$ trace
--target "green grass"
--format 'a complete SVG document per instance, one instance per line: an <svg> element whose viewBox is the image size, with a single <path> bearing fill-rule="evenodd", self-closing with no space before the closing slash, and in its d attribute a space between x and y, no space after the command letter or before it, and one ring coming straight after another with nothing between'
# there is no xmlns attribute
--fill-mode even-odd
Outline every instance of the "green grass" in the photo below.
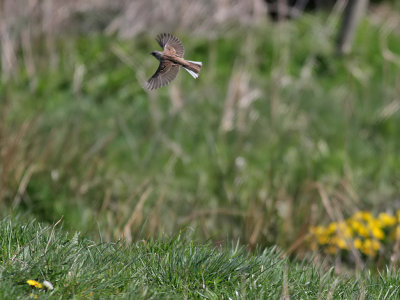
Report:
<svg viewBox="0 0 400 300"><path fill-rule="evenodd" d="M365 19L358 33L353 54L347 57L336 57L333 50L334 29L324 16L306 16L298 21L277 25L265 24L250 28L228 31L224 37L213 40L177 32L186 47L187 58L205 62L200 78L196 81L182 71L171 86L152 93L144 91L139 82L151 75L158 63L148 53L158 47L152 36L140 36L131 40L123 40L98 33L85 36L61 35L55 42L55 51L50 51L41 40L32 45L35 73L30 75L26 68L23 51L19 52L16 78L0 82L2 98L0 113L1 159L0 202L1 214L24 212L42 222L51 223L63 216L65 228L95 239L100 231L105 242L124 237L131 241L162 235L174 235L187 226L194 228L196 238L220 243L228 239L239 240L250 247L278 245L285 250L305 235L309 226L348 216L357 210L392 211L398 208L400 177L400 117L395 108L400 85L398 67L383 57L380 40L381 27ZM388 45L395 54L400 48L400 35L394 30L388 37ZM308 245L302 244L296 251L302 254ZM321 202L321 192L329 196L326 203Z"/></svg>
<svg viewBox="0 0 400 300"><path fill-rule="evenodd" d="M5 299L24 299L38 295L40 299L98 299L102 298L139 299L278 299L282 296L289 296L293 299L396 299L400 293L400 276L398 272L384 271L378 274L366 274L355 277L336 276L333 268L327 272L323 272L311 266L306 259L302 262L290 261L273 248L249 254L239 246L216 248L209 244L199 244L194 242L188 231L171 238L154 239L139 241L128 246L121 242L113 243L94 242L78 234L67 233L59 226L45 226L37 222L19 218L5 218L0 221L0 298ZM29 279L51 282L55 290L36 289L31 287L25 282Z"/></svg>

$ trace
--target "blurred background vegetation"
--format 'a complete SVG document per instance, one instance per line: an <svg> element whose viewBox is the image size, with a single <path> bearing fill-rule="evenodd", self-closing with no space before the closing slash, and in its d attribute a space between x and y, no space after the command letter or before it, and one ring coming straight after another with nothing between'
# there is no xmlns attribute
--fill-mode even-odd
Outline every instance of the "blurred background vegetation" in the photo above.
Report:
<svg viewBox="0 0 400 300"><path fill-rule="evenodd" d="M314 10L318 5L306 7L296 17L275 22L269 16L273 2L228 0L198 1L193 0L181 1L33 0L25 1L3 0L0 5L1 80L0 85L0 215L21 214L51 223L64 216L64 227L82 232L94 239L113 240L123 237L129 241L165 234L173 234L186 227L193 228L194 236L201 240L211 239L217 243L238 239L249 247L277 245L291 253L302 254L307 248L305 240L309 227L343 219L360 210L393 213L400 208L400 23L400 9L398 1L372 1L357 30L352 52L344 57L336 55L335 44L345 1L334 1L322 10ZM172 32L180 38L185 46L187 59L204 62L199 80L194 80L182 72L170 86L154 92L143 90L142 85L155 69L158 63L148 54L159 47L154 39L159 32Z"/></svg>

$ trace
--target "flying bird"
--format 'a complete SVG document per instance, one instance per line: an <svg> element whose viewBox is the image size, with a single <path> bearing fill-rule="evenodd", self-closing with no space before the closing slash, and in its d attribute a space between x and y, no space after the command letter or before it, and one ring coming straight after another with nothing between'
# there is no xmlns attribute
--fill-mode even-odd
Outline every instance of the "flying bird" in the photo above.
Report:
<svg viewBox="0 0 400 300"><path fill-rule="evenodd" d="M202 62L190 61L184 59L184 48L180 40L171 34L167 33L163 33L158 35L156 39L159 45L163 48L163 52L157 51L153 51L151 54L160 61L159 67L151 78L146 83L146 88L150 90L157 89L170 83L178 74L180 67L183 67L193 78L198 78L202 66Z"/></svg>

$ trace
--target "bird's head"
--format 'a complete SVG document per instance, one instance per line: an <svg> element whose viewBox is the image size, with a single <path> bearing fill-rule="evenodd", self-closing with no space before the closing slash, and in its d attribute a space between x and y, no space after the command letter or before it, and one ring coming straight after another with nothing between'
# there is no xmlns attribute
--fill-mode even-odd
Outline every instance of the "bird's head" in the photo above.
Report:
<svg viewBox="0 0 400 300"><path fill-rule="evenodd" d="M150 53L152 54L150 55L152 55L158 59L160 59L162 57L162 53L158 51L154 51Z"/></svg>

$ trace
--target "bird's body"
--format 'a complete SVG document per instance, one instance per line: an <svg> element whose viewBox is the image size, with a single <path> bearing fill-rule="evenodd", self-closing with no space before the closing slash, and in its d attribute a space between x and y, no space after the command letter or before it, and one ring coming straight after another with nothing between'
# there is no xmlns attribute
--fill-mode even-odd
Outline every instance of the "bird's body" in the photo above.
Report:
<svg viewBox="0 0 400 300"><path fill-rule="evenodd" d="M153 51L151 54L160 61L160 65L155 73L146 83L146 88L150 89L150 90L159 88L168 84L175 78L181 66L191 74L195 78L197 78L202 66L201 62L190 61L184 59L184 48L181 42L177 38L170 34L161 34L157 37L157 41L164 50L162 51Z"/></svg>
<svg viewBox="0 0 400 300"><path fill-rule="evenodd" d="M179 65L193 71L194 72L199 73L201 69L201 62L195 62L189 61L174 55L163 54L163 52L157 51L153 51L152 54L154 56L161 62L165 60L169 61L177 65Z"/></svg>

